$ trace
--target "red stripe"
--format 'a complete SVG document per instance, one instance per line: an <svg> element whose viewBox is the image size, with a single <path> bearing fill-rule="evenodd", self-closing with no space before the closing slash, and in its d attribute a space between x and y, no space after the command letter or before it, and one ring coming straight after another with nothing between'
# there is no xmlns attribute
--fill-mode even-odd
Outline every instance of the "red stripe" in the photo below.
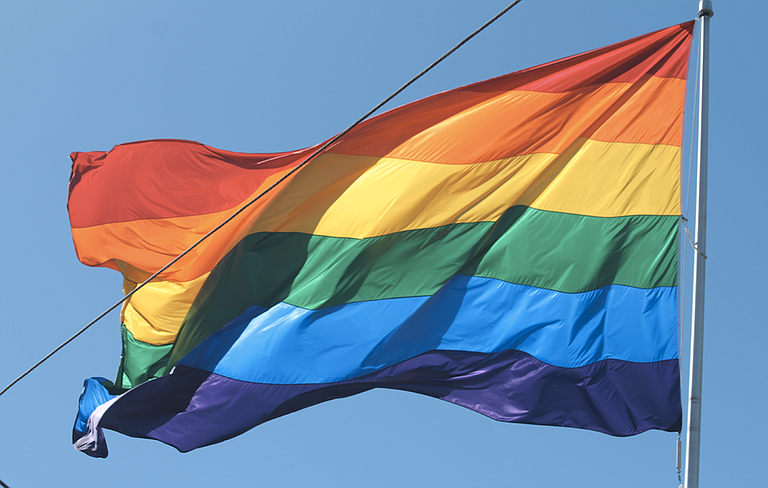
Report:
<svg viewBox="0 0 768 488"><path fill-rule="evenodd" d="M219 150L196 142L182 141L155 140L120 145L107 152L72 153L73 165L69 188L69 207L71 226L77 228L139 219L179 217L212 213L233 208L240 204L262 185L267 178L290 169L308 155L311 148L289 153L249 154Z"/></svg>
<svg viewBox="0 0 768 488"><path fill-rule="evenodd" d="M359 126L344 137L332 148L332 152L352 155L379 156L388 155L412 137L420 134L438 123L507 92L518 90L552 93L566 93L571 96L592 92L601 85L609 83L635 83L650 76L685 80L693 22L689 22L606 47L514 73L435 95L389 111ZM537 140L517 141L516 147L535 145ZM508 152L502 157L509 157L513 155Z"/></svg>

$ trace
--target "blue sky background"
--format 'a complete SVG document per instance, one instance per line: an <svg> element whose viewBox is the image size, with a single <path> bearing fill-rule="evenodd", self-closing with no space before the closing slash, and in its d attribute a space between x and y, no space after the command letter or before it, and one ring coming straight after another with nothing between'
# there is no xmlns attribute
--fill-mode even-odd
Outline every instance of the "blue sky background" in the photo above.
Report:
<svg viewBox="0 0 768 488"><path fill-rule="evenodd" d="M119 143L156 138L189 139L232 151L259 152L291 150L311 145L336 134L507 5L508 1L131 1L55 2L0 0L0 273L0 389L121 297L121 277L114 271L84 267L75 258L66 210L66 192L72 151L107 150ZM71 447L70 434L83 379L90 376L115 377L120 352L118 316L114 312L0 398L0 479L13 488L103 486L461 486L624 487L677 486L674 433L652 432L626 439L572 429L499 423L454 405L409 393L381 390L323 404L267 423L225 443L182 454L156 441L132 439L107 430L110 455L105 461L88 458ZM763 2L716 0L711 39L710 183L701 486L759 486L768 478L765 456L767 388L765 366L768 323L764 310L768 273L766 212L768 208L768 162L765 156L768 62ZM438 92L612 43L695 18L699 4L695 0L598 1L526 0L396 99L389 108ZM683 369L687 370L687 347L683 350Z"/></svg>

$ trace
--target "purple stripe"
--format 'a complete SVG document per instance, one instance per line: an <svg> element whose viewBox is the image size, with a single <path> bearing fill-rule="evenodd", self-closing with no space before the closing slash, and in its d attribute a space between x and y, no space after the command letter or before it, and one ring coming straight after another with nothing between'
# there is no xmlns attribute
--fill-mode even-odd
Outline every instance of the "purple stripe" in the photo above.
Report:
<svg viewBox="0 0 768 488"><path fill-rule="evenodd" d="M548 365L523 352L511 350L493 354L446 351L433 351L363 377L337 383L292 385L259 384L235 380L205 371L180 365L173 374L146 383L128 392L107 410L99 426L131 436L158 439L184 452L231 438L273 418L332 399L345 397L377 387L405 390L424 394L461 405L500 421L585 428L619 436L632 435L652 429L679 431L682 419L678 360L669 360L652 363L635 363L609 359L578 368L562 368Z"/></svg>

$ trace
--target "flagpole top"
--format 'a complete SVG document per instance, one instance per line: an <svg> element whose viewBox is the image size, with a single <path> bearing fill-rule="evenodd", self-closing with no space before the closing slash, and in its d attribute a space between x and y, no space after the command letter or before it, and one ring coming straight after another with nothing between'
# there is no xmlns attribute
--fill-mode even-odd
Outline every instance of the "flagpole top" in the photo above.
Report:
<svg viewBox="0 0 768 488"><path fill-rule="evenodd" d="M714 14L712 7L712 2L709 0L700 0L699 4L699 8L698 17L706 16L707 17L712 17Z"/></svg>

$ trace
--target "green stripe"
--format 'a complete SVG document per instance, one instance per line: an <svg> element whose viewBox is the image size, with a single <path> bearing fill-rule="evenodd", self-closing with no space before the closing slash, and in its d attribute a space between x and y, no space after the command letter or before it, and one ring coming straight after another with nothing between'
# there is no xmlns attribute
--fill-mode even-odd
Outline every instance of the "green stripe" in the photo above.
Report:
<svg viewBox="0 0 768 488"><path fill-rule="evenodd" d="M569 293L579 293L614 284L640 288L651 288L677 285L677 244L679 216L632 216L608 218L584 216L515 207L503 215L489 240L489 244L459 273L498 279L513 283Z"/></svg>
<svg viewBox="0 0 768 488"><path fill-rule="evenodd" d="M168 362L172 348L171 344L158 346L145 343L134 338L130 331L123 325L121 325L122 345L122 355L115 386L122 389L128 389L155 378L162 376Z"/></svg>
<svg viewBox="0 0 768 488"><path fill-rule="evenodd" d="M217 265L204 285L182 326L170 364L253 304L269 308L282 301L302 308L317 309L352 302L434 294L452 275L463 274L494 278L514 283L570 293L582 292L614 284L643 288L676 285L678 216L632 216L605 218L552 212L514 206L496 222L457 224L363 239L340 238L294 233L258 233L246 237Z"/></svg>
<svg viewBox="0 0 768 488"><path fill-rule="evenodd" d="M409 296L431 295L454 273L500 279L512 283L571 293L587 291L614 284L643 288L675 286L677 276L676 245L678 217L637 216L614 218L589 217L517 207L505 214L498 223L459 224L430 229L425 229L360 240L314 236L308 242L306 263L295 279L285 302L302 308L315 309L352 302Z"/></svg>

